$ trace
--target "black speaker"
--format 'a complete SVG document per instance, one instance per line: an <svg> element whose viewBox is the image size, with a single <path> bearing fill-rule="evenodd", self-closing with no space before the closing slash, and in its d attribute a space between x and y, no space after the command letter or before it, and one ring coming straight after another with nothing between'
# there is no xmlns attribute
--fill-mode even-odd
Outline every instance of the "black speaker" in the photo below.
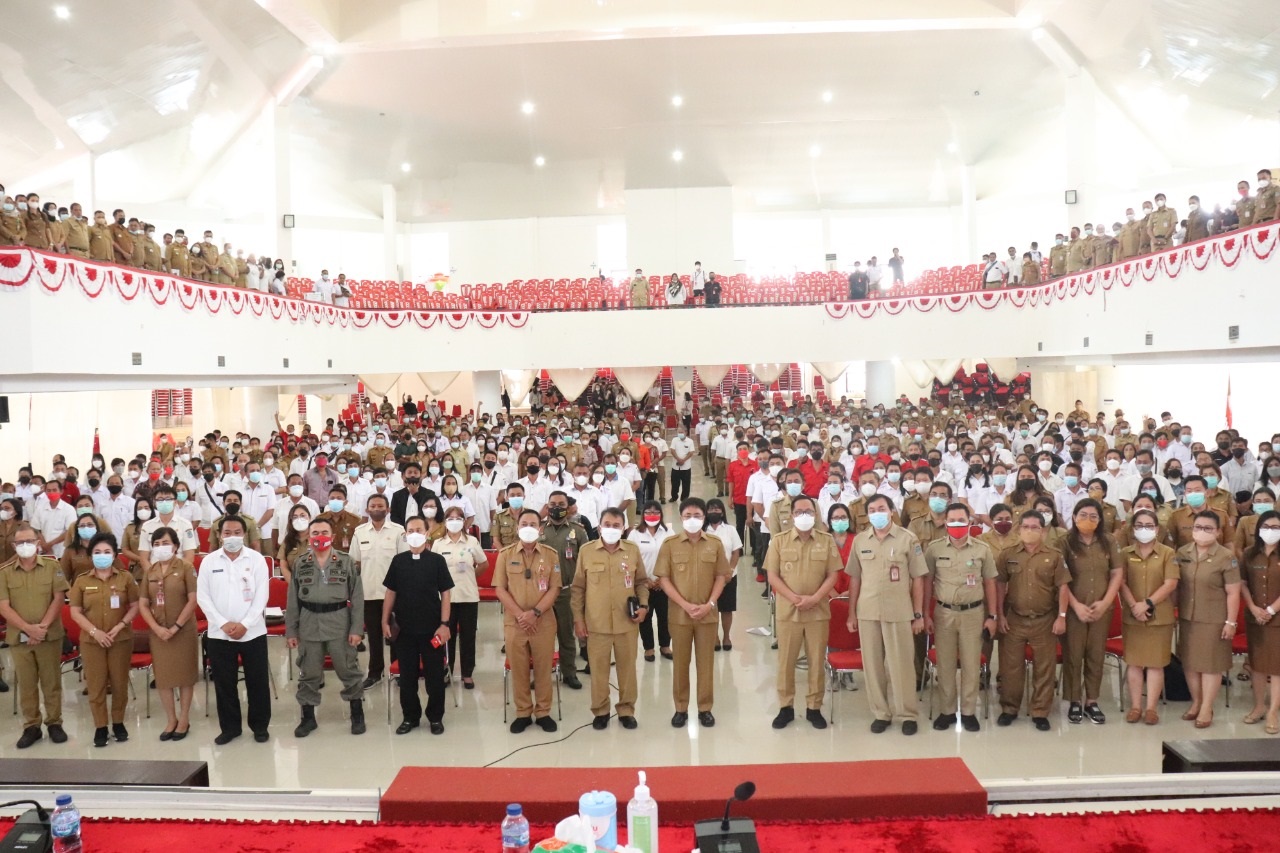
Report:
<svg viewBox="0 0 1280 853"><path fill-rule="evenodd" d="M9 400L8 396L0 396L0 423L10 423L9 406Z"/></svg>

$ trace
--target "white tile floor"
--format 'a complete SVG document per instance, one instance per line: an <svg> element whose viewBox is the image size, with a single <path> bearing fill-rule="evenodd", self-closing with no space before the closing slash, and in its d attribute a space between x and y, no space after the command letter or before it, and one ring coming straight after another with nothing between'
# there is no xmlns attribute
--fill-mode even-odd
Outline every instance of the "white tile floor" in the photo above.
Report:
<svg viewBox="0 0 1280 853"><path fill-rule="evenodd" d="M279 697L274 704L271 742L257 745L247 736L225 747L215 747L216 717L205 717L204 685L197 685L191 737L176 744L156 740L166 724L155 695L150 719L145 719L141 692L127 712L131 741L95 750L87 700L80 695L74 674L65 676L65 721L71 742L55 747L47 738L21 754L14 748L20 721L11 715L11 695L0 696L0 715L11 720L0 739L0 756L200 759L209 762L213 786L267 788L385 788L402 765L476 766L502 760L503 766L613 766L817 762L914 757L960 756L979 778L1079 776L1160 772L1162 739L1263 736L1260 726L1243 726L1239 721L1250 705L1248 686L1235 682L1232 710L1225 709L1220 698L1214 727L1202 733L1178 719L1185 705L1167 705L1160 726L1125 725L1115 703L1115 670L1107 668L1102 706L1110 717L1106 725L1066 725L1063 707L1054 711L1052 732L1036 733L1025 716L1009 729L996 729L993 716L980 733L934 732L922 715L920 734L906 738L896 729L873 737L864 692L842 692L837 723L823 732L799 720L782 733L769 728L777 709L775 656L768 638L746 634L746 628L768 624L768 609L749 568L742 575L732 652L716 654L716 728L671 729L671 662L639 663L638 731L625 731L614 722L605 733L591 730L588 691L563 690L564 716L559 734L548 735L536 728L511 736L503 722L501 631L496 605L482 607L475 691L458 690L460 708L448 698L444 736L432 737L425 727L398 737L399 707L393 691L392 723L388 726L385 685L366 693L369 731L361 737L350 736L335 677L329 676L317 732L302 741L291 736L299 715L292 684L286 681L285 649L281 640L270 643ZM135 689L144 689L143 674L136 674ZM704 496L708 491L705 479L696 488Z"/></svg>

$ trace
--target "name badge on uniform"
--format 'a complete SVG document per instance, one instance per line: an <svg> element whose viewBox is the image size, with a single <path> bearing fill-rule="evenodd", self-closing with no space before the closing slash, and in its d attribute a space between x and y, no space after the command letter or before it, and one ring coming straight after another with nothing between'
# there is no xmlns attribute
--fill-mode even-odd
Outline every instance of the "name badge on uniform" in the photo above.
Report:
<svg viewBox="0 0 1280 853"><path fill-rule="evenodd" d="M977 586L977 579L976 575L972 573L966 574L965 583L966 586L972 588Z"/></svg>
<svg viewBox="0 0 1280 853"><path fill-rule="evenodd" d="M253 594L247 578L242 580L242 595L243 601L248 602L252 601Z"/></svg>
<svg viewBox="0 0 1280 853"><path fill-rule="evenodd" d="M889 575L890 582L900 582L900 570L899 566L895 564L890 566Z"/></svg>
<svg viewBox="0 0 1280 853"><path fill-rule="evenodd" d="M626 563L622 563L622 567L624 579L624 585L626 589L631 589L633 585L632 573Z"/></svg>
<svg viewBox="0 0 1280 853"><path fill-rule="evenodd" d="M120 609L120 597L118 593L113 593L110 597L109 605L111 609Z"/></svg>
<svg viewBox="0 0 1280 853"><path fill-rule="evenodd" d="M538 575L538 588L540 592L546 592L549 588L549 579L547 574L543 571L545 568L545 564L540 564Z"/></svg>

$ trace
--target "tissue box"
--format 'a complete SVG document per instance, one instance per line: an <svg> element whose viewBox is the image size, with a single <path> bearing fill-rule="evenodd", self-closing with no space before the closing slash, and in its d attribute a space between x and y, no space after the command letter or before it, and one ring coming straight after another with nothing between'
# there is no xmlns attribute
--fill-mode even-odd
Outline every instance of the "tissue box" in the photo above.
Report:
<svg viewBox="0 0 1280 853"><path fill-rule="evenodd" d="M594 853L594 851L589 851L580 844L565 842L553 837L538 843L533 849L533 853Z"/></svg>

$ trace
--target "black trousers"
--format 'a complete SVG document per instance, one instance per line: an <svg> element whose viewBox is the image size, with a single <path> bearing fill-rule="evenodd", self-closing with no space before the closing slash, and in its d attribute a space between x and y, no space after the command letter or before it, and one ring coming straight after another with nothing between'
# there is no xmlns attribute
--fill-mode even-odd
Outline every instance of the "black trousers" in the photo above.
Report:
<svg viewBox="0 0 1280 853"><path fill-rule="evenodd" d="M244 642L209 638L206 642L206 651L210 661L211 677L214 684L220 731L225 734L240 734L242 730L241 708L238 690L239 668L243 666L248 704L247 720L250 730L255 733L267 731L271 718L271 698L267 641L264 635Z"/></svg>
<svg viewBox="0 0 1280 853"><path fill-rule="evenodd" d="M670 497L677 502L689 498L691 493L691 480L692 470L677 470L673 469L671 472L671 486Z"/></svg>
<svg viewBox="0 0 1280 853"><path fill-rule="evenodd" d="M756 538L756 564L757 568L763 567L764 560L767 553L771 537L768 533L759 532Z"/></svg>
<svg viewBox="0 0 1280 853"><path fill-rule="evenodd" d="M479 602L472 603L451 603L449 654L449 664L451 673L456 670L456 665L460 660L462 677L471 679L474 669ZM459 658L458 651L459 644L461 648L461 653Z"/></svg>
<svg viewBox="0 0 1280 853"><path fill-rule="evenodd" d="M661 588L650 590L649 599L649 607L645 620L639 625L642 642L642 646L645 651L651 651L655 649L653 621L657 619L658 647L671 649L671 640L667 618L668 612L669 598Z"/></svg>
<svg viewBox="0 0 1280 853"><path fill-rule="evenodd" d="M386 663L384 659L384 640L381 628L383 600L379 599L364 601L364 615L366 630L366 643L369 657L367 675L371 678L381 678L384 674ZM390 659L395 660L394 651Z"/></svg>
<svg viewBox="0 0 1280 853"><path fill-rule="evenodd" d="M490 532L482 532L480 535L480 540L482 549L488 550L492 548L492 538Z"/></svg>
<svg viewBox="0 0 1280 853"><path fill-rule="evenodd" d="M420 723L423 713L417 687L419 677L425 675L427 699L426 716L429 723L442 721L445 709L445 647L436 648L431 645L433 634L412 634L402 631L393 645L400 665L399 685L400 701L404 722Z"/></svg>
<svg viewBox="0 0 1280 853"><path fill-rule="evenodd" d="M748 516L748 506L744 504L733 503L733 507L735 516L735 525L740 541L747 541L746 528L746 524Z"/></svg>

